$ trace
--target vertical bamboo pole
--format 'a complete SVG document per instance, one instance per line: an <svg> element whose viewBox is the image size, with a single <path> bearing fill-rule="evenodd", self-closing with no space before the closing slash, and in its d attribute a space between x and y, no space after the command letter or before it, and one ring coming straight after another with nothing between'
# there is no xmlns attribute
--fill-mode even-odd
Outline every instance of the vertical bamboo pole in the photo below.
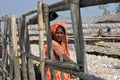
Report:
<svg viewBox="0 0 120 80"><path fill-rule="evenodd" d="M28 72L28 76L29 80L35 80L35 73L32 59L31 58L27 58L27 61L28 65L27 63ZM26 19L25 22L25 52L29 54L31 54L30 40L29 39L28 27L26 23Z"/></svg>
<svg viewBox="0 0 120 80"><path fill-rule="evenodd" d="M5 53L6 49L5 48L5 37L4 30L6 26L5 16L3 19L3 22L1 34L2 38L1 37L2 41L2 56L3 60L2 60L3 62L2 71L3 69L2 78L4 80L6 79L6 75L5 74L4 69L6 69L5 58L6 58Z"/></svg>
<svg viewBox="0 0 120 80"><path fill-rule="evenodd" d="M45 55L44 52L44 48L43 50L44 46L44 29L43 16L42 5L42 1L38 1L38 7L37 5L38 9L38 22L39 36L39 44L40 58L40 65L41 79L44 80L45 80L45 74L44 71L45 73L44 67L45 69L44 55Z"/></svg>
<svg viewBox="0 0 120 80"><path fill-rule="evenodd" d="M18 44L21 49L20 44L20 33L21 29L20 31L21 27L21 18L17 18L16 20L17 26L18 35L17 33L18 40ZM23 75L22 72L22 68L20 68L21 73L21 80L24 80L23 76L22 75ZM19 53L20 58L19 61L20 59L20 64L22 64L21 60L22 61L21 53L20 55ZM19 52L20 54L20 51Z"/></svg>
<svg viewBox="0 0 120 80"><path fill-rule="evenodd" d="M33 62L34 61L30 58L29 57L27 61L28 63L27 67L28 69L28 74L29 80L36 80L35 75L34 67ZM31 55L30 42L29 40L26 40L27 44L26 42L26 53L30 53ZM28 38L29 37L25 38L28 39ZM27 35L29 35L28 33ZM28 41L29 41L29 42L28 43ZM28 47L28 45L29 45L29 46Z"/></svg>
<svg viewBox="0 0 120 80"><path fill-rule="evenodd" d="M6 67L6 57L7 59L6 55L7 57L6 52L6 46L7 48L6 44L7 45L6 40L6 36L5 32L6 34L7 22L7 16L5 16L4 21L4 25L2 29L3 29L2 32L2 54L4 65L3 65L5 69Z"/></svg>
<svg viewBox="0 0 120 80"><path fill-rule="evenodd" d="M19 59L18 55L19 57L18 52L17 38L16 25L16 19L15 15L11 15L11 27L12 35L12 39L13 43L12 41L13 47L14 61L14 66L15 76L15 80L21 80L20 70Z"/></svg>
<svg viewBox="0 0 120 80"><path fill-rule="evenodd" d="M24 16L21 17L21 23L20 21L21 25L20 27L19 25L19 34L18 32L19 36L19 41L20 47L20 51L24 51L25 53L25 39L24 41L25 33L25 20L26 20ZM26 58L24 55L21 55L22 69L21 67L22 71L22 74L23 80L28 80L28 77L27 72L28 72L27 69L27 65L26 67L27 63Z"/></svg>
<svg viewBox="0 0 120 80"><path fill-rule="evenodd" d="M8 22L8 16L6 15L4 19L4 25L2 29L2 61L3 61L3 70L5 70L8 67L8 53L7 53L7 30L8 30L8 24L10 23ZM5 73L3 73L3 75L5 74L5 76L3 76L3 80L6 78L7 75ZM4 71L3 71L4 72Z"/></svg>
<svg viewBox="0 0 120 80"><path fill-rule="evenodd" d="M2 19L0 18L1 19L0 22L0 43L2 41L1 37L1 33L2 29L1 31L2 27L1 29L2 25Z"/></svg>
<svg viewBox="0 0 120 80"><path fill-rule="evenodd" d="M1 43L2 41L3 30L5 19L6 18L2 17L0 22L1 22L0 26L1 24L0 34L1 38L0 36L1 40L0 38Z"/></svg>
<svg viewBox="0 0 120 80"><path fill-rule="evenodd" d="M12 51L13 53L12 48L13 47L11 43L12 43L12 37L11 39L12 34L11 29L11 19L9 17L8 22L8 40L9 44L8 45L9 49L8 53L9 51L8 55L9 54L8 58L9 58L10 71L9 75L10 73L9 77L10 75L10 80L13 80L13 76L14 68L13 70L14 64L13 55Z"/></svg>
<svg viewBox="0 0 120 80"><path fill-rule="evenodd" d="M22 22L21 18L17 18L17 22L16 20L17 24L18 36L20 38L21 27L22 25L21 24L21 20Z"/></svg>
<svg viewBox="0 0 120 80"><path fill-rule="evenodd" d="M85 55L84 44L83 34L82 27L82 23L81 18L80 14L81 16L79 5L80 0L70 0L70 8L72 20L73 31L74 33L75 47L77 55L77 62L79 66L80 67L83 72L87 72L86 61ZM82 66L79 65L84 65Z"/></svg>
<svg viewBox="0 0 120 80"><path fill-rule="evenodd" d="M1 22L2 20L0 18L0 59L2 56L2 47L1 36Z"/></svg>
<svg viewBox="0 0 120 80"><path fill-rule="evenodd" d="M44 9L43 7L44 11L44 15L45 27L47 36L47 40L48 50L48 54L50 57L50 59L54 59L53 49L52 44L52 39L50 29L49 15L49 11L48 4L44 4ZM52 70L51 68L51 74L52 80L56 80L56 77L55 70Z"/></svg>
<svg viewBox="0 0 120 80"><path fill-rule="evenodd" d="M2 52L3 62L5 62L5 56L6 58L5 53L5 29L7 25L7 23L5 19L7 18L5 16L3 19L3 25L1 34L2 38L2 49L3 51Z"/></svg>
<svg viewBox="0 0 120 80"><path fill-rule="evenodd" d="M5 18L5 22L4 26L3 30L4 28L3 37L3 41L4 45L3 43L4 47L4 51L3 53L4 59L3 57L4 61L5 67L7 67L8 62L7 64L8 60L7 62L8 57L7 52L7 36L8 24L8 16L6 14Z"/></svg>

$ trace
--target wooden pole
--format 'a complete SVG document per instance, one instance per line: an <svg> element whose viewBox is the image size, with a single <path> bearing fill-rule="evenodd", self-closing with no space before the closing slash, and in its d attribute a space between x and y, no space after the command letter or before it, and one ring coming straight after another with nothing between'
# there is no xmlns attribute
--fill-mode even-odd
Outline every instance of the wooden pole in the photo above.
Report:
<svg viewBox="0 0 120 80"><path fill-rule="evenodd" d="M8 52L7 47L8 43L7 40L7 36L8 26L10 25L10 21L7 15L5 17L4 29L3 27L4 31L3 29L3 42L2 40L4 47L3 51L2 49L3 59L3 64L4 62L3 67L4 69L8 67L9 67L8 60ZM12 72L12 71L11 70L11 72ZM7 76L7 75L6 74L6 76Z"/></svg>
<svg viewBox="0 0 120 80"><path fill-rule="evenodd" d="M20 38L21 28L22 24L21 23L22 19L21 18L17 18L16 23L17 23L18 35L19 39Z"/></svg>
<svg viewBox="0 0 120 80"><path fill-rule="evenodd" d="M3 63L6 65L7 68L8 60L7 62L8 57L7 53L8 55L7 50L7 42L8 44L7 39L7 34L8 28L8 24L9 20L8 22L8 16L6 14L5 19L4 27L3 30L4 28L3 33L3 42L4 44L3 43L4 47L3 51L4 49L3 54L4 58L2 59L6 62Z"/></svg>
<svg viewBox="0 0 120 80"><path fill-rule="evenodd" d="M30 11L22 15L23 16L28 16L32 14L37 12L37 10L34 10Z"/></svg>
<svg viewBox="0 0 120 80"><path fill-rule="evenodd" d="M1 39L2 37L1 38L2 30L2 19L0 22L0 42L3 40Z"/></svg>
<svg viewBox="0 0 120 80"><path fill-rule="evenodd" d="M101 0L80 0L80 3L79 4L77 3L79 6L79 8L81 8L93 6L105 4L111 3L115 3L120 2L119 0L108 0L110 1L106 0L105 1ZM70 0L62 0L62 1L55 3L49 6L50 12L64 11L69 10L70 10L69 5L68 5Z"/></svg>
<svg viewBox="0 0 120 80"><path fill-rule="evenodd" d="M80 0L79 7L80 8L88 7L93 6L105 4L111 3L115 3L120 2L119 0L104 0L106 1L100 0ZM69 6L69 2L71 1L68 0L64 0L60 1L49 6L49 10L50 12L54 12L63 11L70 10ZM32 17L34 18L30 19L29 24L33 24L31 23L36 24L37 20L36 21L36 17ZM25 14L24 15L24 16L29 14L27 13ZM31 14L31 13L30 12L30 14Z"/></svg>
<svg viewBox="0 0 120 80"><path fill-rule="evenodd" d="M7 21L5 19L3 22L2 31L1 29L1 33L2 39L1 37L2 41L2 62L3 60L2 70L3 74L2 75L2 79L5 80L6 75L4 71L4 70L6 67L6 55L7 57L6 52L6 42L5 38L6 40L5 34L5 30L7 25ZM3 18L6 19L6 17Z"/></svg>
<svg viewBox="0 0 120 80"><path fill-rule="evenodd" d="M9 51L8 55L9 53L8 59L9 57L10 70L10 74L9 72L10 76L9 74L11 80L13 80L14 76L13 77L14 70L14 66L13 53L12 49L13 47L11 43L12 43L12 37L11 39L12 34L11 29L11 20L12 19L8 18L8 35L9 33L8 40L9 44L8 45L9 49L8 47L9 50L8 53Z"/></svg>
<svg viewBox="0 0 120 80"><path fill-rule="evenodd" d="M62 69L62 68L67 69L69 69L75 71L81 71L79 68L79 66L77 64L73 63L60 62L60 61L50 59L46 59L44 60L46 65L54 66L58 67ZM39 57L33 55L25 52L21 51L22 55L23 55L30 58L39 62L39 60L40 62Z"/></svg>
<svg viewBox="0 0 120 80"><path fill-rule="evenodd" d="M8 16L5 16L4 27L3 25L2 32L2 55L4 66L5 67L6 67L6 63L7 53L6 54L7 50L7 41L6 43L7 39L6 33L7 29L7 23L8 25L7 20Z"/></svg>
<svg viewBox="0 0 120 80"><path fill-rule="evenodd" d="M45 56L44 49L44 29L43 16L43 9L42 11L43 7L42 4L44 4L40 1L38 1L38 22L39 36L39 44L40 58L40 65L41 79L44 80L45 80L45 65L44 58L45 60L44 54Z"/></svg>
<svg viewBox="0 0 120 80"><path fill-rule="evenodd" d="M59 68L59 65L58 67L49 65L45 65L48 67L52 69L54 69L68 73L69 73L78 77L80 77L80 80L105 80L103 78L97 77L93 75L88 74L83 72L73 71L75 70L71 71L70 69L61 68L63 69Z"/></svg>
<svg viewBox="0 0 120 80"><path fill-rule="evenodd" d="M52 44L52 39L50 29L49 15L49 11L48 4L44 4L44 9L43 7L44 11L44 16L45 26L47 38L47 44L48 50L48 54L50 58L50 59L54 59L53 49ZM56 77L55 70L52 70L51 68L51 74L52 80L56 80Z"/></svg>
<svg viewBox="0 0 120 80"><path fill-rule="evenodd" d="M28 65L27 63L28 72L28 76L29 80L36 80L35 75L35 73L32 59L31 58L27 58L27 61ZM29 38L28 27L26 23L26 19L25 21L25 39L24 37L25 41L25 52L32 54L31 53L30 41Z"/></svg>
<svg viewBox="0 0 120 80"><path fill-rule="evenodd" d="M17 38L16 25L16 19L15 15L11 15L11 24L12 38L13 49L14 61L14 66L15 76L15 80L21 80L20 70L19 59L18 51Z"/></svg>
<svg viewBox="0 0 120 80"><path fill-rule="evenodd" d="M25 33L25 20L26 20L24 16L21 17L21 23L20 21L21 25L22 26L18 26L19 28L18 27L19 31L18 30L19 34L18 32L19 35L19 38L20 50L21 51L25 51L25 39L24 41ZM22 55L21 54L21 58L22 66L21 68L22 72L23 80L28 80L28 79L27 71L28 73L27 68L26 63L27 65L26 57ZM20 52L20 53L21 53L22 52Z"/></svg>
<svg viewBox="0 0 120 80"><path fill-rule="evenodd" d="M87 68L86 63L87 65L85 58L85 54L84 43L83 34L82 27L81 16L79 15L81 15L79 7L79 0L71 0L70 5L69 3L70 7L71 14L72 20L72 26L74 34L75 46L77 57L77 63L79 66L79 68L81 68L83 72L87 72L87 70L86 66Z"/></svg>

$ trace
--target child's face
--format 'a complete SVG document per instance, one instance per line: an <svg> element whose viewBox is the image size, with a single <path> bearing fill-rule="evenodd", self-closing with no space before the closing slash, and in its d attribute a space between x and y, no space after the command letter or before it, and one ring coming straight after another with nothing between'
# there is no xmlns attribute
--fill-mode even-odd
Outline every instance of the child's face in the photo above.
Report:
<svg viewBox="0 0 120 80"><path fill-rule="evenodd" d="M61 28L57 28L54 36L55 41L56 41L60 43L61 43L63 38L64 38L65 34L63 30Z"/></svg>

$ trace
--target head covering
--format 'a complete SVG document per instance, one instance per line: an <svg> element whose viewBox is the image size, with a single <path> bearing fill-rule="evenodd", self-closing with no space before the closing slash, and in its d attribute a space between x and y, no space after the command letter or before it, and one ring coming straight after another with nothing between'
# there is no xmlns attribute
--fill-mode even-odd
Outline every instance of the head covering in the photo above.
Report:
<svg viewBox="0 0 120 80"><path fill-rule="evenodd" d="M53 45L56 49L55 50L59 50L60 49L60 47L58 47L58 45L59 45L63 47L63 49L66 49L64 50L64 54L68 55L68 56L71 56L69 55L68 48L67 48L67 37L66 37L66 32L65 35L62 41L61 44L57 44L57 46L55 46ZM63 26L63 27L66 30L66 24L64 22L57 22L55 23L51 26L51 34L53 36L55 35L55 33L58 26L60 25ZM51 78L50 68L46 68L46 75L48 80L52 80L52 78ZM61 71L56 70L56 80L61 80ZM71 77L71 75L67 73L64 73L64 80L70 80ZM47 51L47 47L44 48L46 52ZM52 41L53 42L53 41L57 43L56 41L54 41L54 40ZM59 49L58 48L59 48ZM56 58L55 59L56 59Z"/></svg>
<svg viewBox="0 0 120 80"><path fill-rule="evenodd" d="M63 26L66 31L66 24L63 22L58 22L54 23L51 27L51 33L55 33L56 30L59 25Z"/></svg>
<svg viewBox="0 0 120 80"><path fill-rule="evenodd" d="M54 36L57 28L59 25L63 26L63 27L66 31L66 24L63 22L58 22L54 23L51 27L51 35ZM61 44L65 49L66 54L69 55L68 49L67 46L68 45L67 40L67 34L65 32L65 35L61 43Z"/></svg>

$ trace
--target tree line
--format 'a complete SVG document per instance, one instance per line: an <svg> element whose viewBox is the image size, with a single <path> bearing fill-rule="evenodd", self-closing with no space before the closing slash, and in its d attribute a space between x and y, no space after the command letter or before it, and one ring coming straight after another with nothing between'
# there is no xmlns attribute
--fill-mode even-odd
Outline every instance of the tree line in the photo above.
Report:
<svg viewBox="0 0 120 80"><path fill-rule="evenodd" d="M111 14L110 9L110 5L109 4L105 4L103 5L99 5L98 8L102 10L103 10L103 14L101 15L107 15ZM115 3L115 10L113 11L115 14L120 13L120 3Z"/></svg>

